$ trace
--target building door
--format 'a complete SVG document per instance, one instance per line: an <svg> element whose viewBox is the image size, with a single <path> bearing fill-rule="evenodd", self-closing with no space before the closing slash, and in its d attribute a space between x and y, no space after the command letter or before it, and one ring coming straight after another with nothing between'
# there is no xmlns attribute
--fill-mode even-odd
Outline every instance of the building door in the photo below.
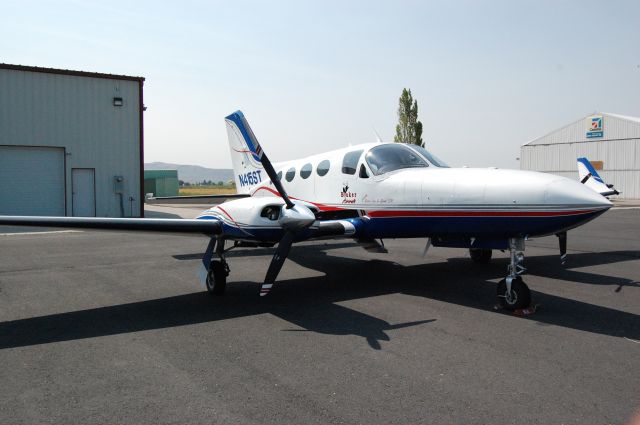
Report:
<svg viewBox="0 0 640 425"><path fill-rule="evenodd" d="M0 215L34 215L65 216L65 152L63 148L52 147L9 146L0 146Z"/></svg>
<svg viewBox="0 0 640 425"><path fill-rule="evenodd" d="M72 210L73 216L80 217L95 217L95 169L91 168L74 168L72 171Z"/></svg>

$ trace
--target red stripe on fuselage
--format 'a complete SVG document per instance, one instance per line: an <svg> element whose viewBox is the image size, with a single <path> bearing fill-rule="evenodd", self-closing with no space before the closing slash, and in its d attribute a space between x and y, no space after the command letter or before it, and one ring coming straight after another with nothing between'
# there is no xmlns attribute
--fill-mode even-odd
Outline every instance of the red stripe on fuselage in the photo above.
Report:
<svg viewBox="0 0 640 425"><path fill-rule="evenodd" d="M290 196L290 199L297 200L311 204L319 208L320 211L337 211L344 210L344 208L333 207L313 202L301 200L301 199ZM260 186L253 192L252 197L256 193L261 190L265 190L269 192L278 197L282 197L277 191L265 186Z"/></svg>
<svg viewBox="0 0 640 425"><path fill-rule="evenodd" d="M239 225L232 217L228 212L221 207L219 206L214 207L220 210L232 221L235 226L239 228L240 227Z"/></svg>
<svg viewBox="0 0 640 425"><path fill-rule="evenodd" d="M378 210L376 211L366 211L367 215L372 218L416 217L545 217L578 215L592 213L598 210L580 210L558 211L412 211L408 211Z"/></svg>
<svg viewBox="0 0 640 425"><path fill-rule="evenodd" d="M400 218L407 217L547 217L568 216L586 214L600 211L596 209L588 210L571 210L549 211L520 211L516 210L510 211L487 211L479 210L471 211L449 210L365 210L367 216L374 218L391 218L396 217ZM292 199L307 202L317 207L322 211L339 211L348 209L306 201L293 197L289 197ZM261 190L265 190L276 196L281 197L278 192L268 187L262 186L256 189L253 193L254 194Z"/></svg>

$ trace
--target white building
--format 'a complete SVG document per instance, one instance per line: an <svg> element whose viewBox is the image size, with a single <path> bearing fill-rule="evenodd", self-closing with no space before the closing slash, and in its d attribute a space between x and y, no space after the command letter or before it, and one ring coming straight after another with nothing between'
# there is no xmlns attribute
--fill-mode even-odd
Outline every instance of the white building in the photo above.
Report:
<svg viewBox="0 0 640 425"><path fill-rule="evenodd" d="M535 139L521 147L520 168L526 170L533 170L556 174L575 179L578 178L576 162L577 157L587 157L593 164L606 183L613 184L621 194L617 199L640 199L640 118L607 113L595 113L567 125L542 137Z"/></svg>
<svg viewBox="0 0 640 425"><path fill-rule="evenodd" d="M144 78L4 64L0 64L0 215L112 216L143 216L143 86Z"/></svg>

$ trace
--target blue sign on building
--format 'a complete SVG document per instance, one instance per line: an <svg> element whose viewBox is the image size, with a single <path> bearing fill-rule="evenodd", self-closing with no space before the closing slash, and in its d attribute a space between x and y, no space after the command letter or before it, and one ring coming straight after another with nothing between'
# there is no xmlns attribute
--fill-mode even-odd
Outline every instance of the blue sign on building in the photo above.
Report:
<svg viewBox="0 0 640 425"><path fill-rule="evenodd" d="M603 121L602 116L593 116L589 118L587 131L586 134L586 138L594 138L603 137Z"/></svg>

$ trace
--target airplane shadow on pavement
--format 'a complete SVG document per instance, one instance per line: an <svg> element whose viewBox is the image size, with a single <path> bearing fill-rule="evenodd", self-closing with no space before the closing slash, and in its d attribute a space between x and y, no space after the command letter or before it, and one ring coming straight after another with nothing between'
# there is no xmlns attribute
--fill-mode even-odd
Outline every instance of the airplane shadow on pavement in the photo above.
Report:
<svg viewBox="0 0 640 425"><path fill-rule="evenodd" d="M380 341L390 341L387 332L406 327L427 324L437 319L431 318L396 324L391 324L385 321L338 304L338 302L398 293L427 298L476 309L490 311L495 303L494 279L503 277L506 260L499 259L488 265L481 266L462 259L407 267L385 260L364 260L333 256L312 246L301 246L292 251L290 259L303 266L325 272L325 276L296 279L278 282L270 295L264 298L258 298L259 282L239 282L229 281L226 295L222 297L210 297L201 292L130 303L55 314L0 323L0 349L19 347L203 323L267 313L272 314L299 327L282 331L307 331L333 335L356 335L365 338L371 348L380 349ZM599 334L640 339L640 317L635 314L533 291L533 300L545 306L542 311L528 318L514 318L514 320L530 320ZM586 265L592 260L596 263L604 261L607 253L595 254L573 254L573 261ZM550 260L543 257L529 257L527 264L533 270L533 263L541 261L535 272L543 271ZM585 277L584 273L565 271L569 278ZM548 267L546 273L553 274L553 267ZM615 277L608 284L619 284ZM567 277L552 276L563 280ZM274 251L264 250L267 255ZM623 256L619 251L616 258Z"/></svg>

